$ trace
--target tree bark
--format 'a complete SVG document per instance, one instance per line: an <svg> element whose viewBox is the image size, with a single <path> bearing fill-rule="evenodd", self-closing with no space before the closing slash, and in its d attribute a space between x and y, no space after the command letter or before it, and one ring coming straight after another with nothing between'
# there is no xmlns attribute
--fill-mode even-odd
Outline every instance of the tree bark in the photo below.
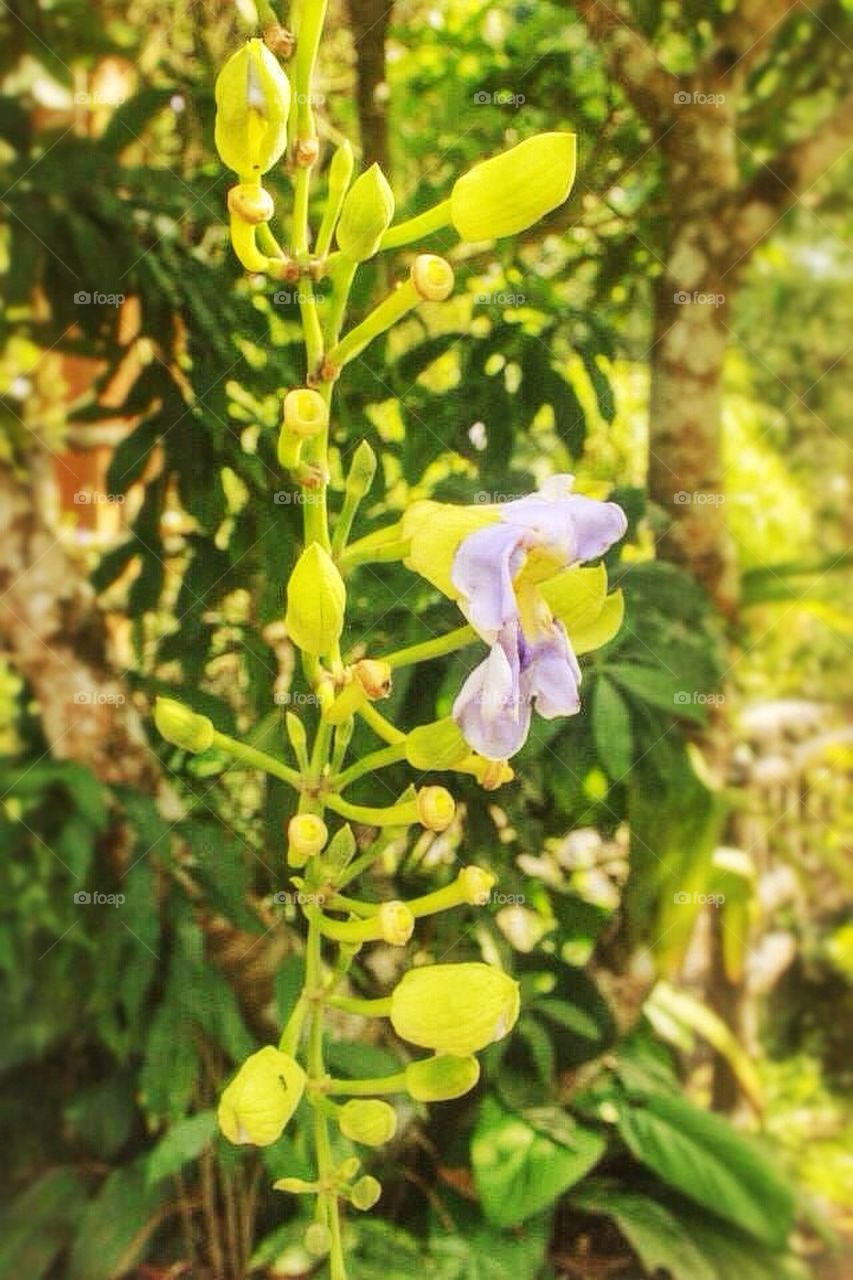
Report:
<svg viewBox="0 0 853 1280"><path fill-rule="evenodd" d="M393 0L350 0L350 15L356 54L357 102L363 157L366 164L378 163L387 177L390 172L386 102L386 39L393 8Z"/></svg>

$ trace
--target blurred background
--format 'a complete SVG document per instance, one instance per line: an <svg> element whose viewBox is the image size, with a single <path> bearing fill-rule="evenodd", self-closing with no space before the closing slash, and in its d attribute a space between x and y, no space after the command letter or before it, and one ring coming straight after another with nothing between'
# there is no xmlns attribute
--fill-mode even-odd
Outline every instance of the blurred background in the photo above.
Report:
<svg viewBox="0 0 853 1280"><path fill-rule="evenodd" d="M451 1105L405 1111L395 1145L366 1162L385 1187L377 1214L349 1216L347 1250L357 1280L647 1277L694 1280L849 1276L853 1270L850 1035L853 1030L850 588L851 34L849 0L643 3L332 0L316 87L325 164L343 134L386 170L406 216L434 204L469 165L544 128L577 130L580 174L569 204L516 240L461 246L439 233L426 246L453 259L458 292L378 342L343 382L332 461L336 489L355 444L366 436L382 459L361 531L425 494L466 502L520 495L550 472L574 470L588 493L613 495L631 516L628 538L607 563L628 604L624 631L585 666L583 716L536 725L511 786L487 797L472 785L448 834L389 840L372 891L392 872L407 896L443 882L459 852L500 872L502 899L485 915L437 922L419 944L435 956L498 959L521 978L526 1002L515 1036L488 1052L479 1091ZM300 1203L268 1189L277 1175L310 1176L299 1122L277 1146L247 1155L216 1138L215 1098L236 1061L275 1036L301 982L300 921L281 897L287 794L215 753L186 757L152 732L151 697L167 691L282 757L285 708L312 717L282 622L281 589L299 546L301 512L274 459L281 390L302 378L296 295L242 274L228 247L222 210L230 179L213 151L213 83L218 65L257 26L253 4L7 0L0 12L0 534L0 993L3 1150L0 1280L300 1277L324 1273L305 1251ZM454 609L397 565L356 579L350 652L380 652L456 625ZM396 681L392 714L406 727L448 712L466 665L454 656ZM337 1074L383 1074L400 1061L401 1046L344 1017L328 1055ZM406 267L388 256L363 271L355 303L362 312ZM386 990L401 961L377 947L356 972L362 991ZM286 167L269 177L285 224L291 189Z"/></svg>

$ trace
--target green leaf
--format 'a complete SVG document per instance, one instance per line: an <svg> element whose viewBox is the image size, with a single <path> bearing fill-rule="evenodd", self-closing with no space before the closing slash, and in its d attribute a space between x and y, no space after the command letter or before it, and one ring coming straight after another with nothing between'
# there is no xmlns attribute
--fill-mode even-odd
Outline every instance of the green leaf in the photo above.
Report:
<svg viewBox="0 0 853 1280"><path fill-rule="evenodd" d="M629 707L616 686L603 675L594 684L592 712L593 732L597 753L602 764L613 782L619 782L630 770L633 758L632 728Z"/></svg>
<svg viewBox="0 0 853 1280"><path fill-rule="evenodd" d="M784 1245L793 1223L794 1199L788 1183L780 1177L774 1164L749 1140L719 1116L701 1110L678 1097L659 1094L647 1097L641 1106L627 1105L620 1108L618 1130L637 1160L690 1199L734 1223L761 1242L778 1249Z"/></svg>
<svg viewBox="0 0 853 1280"><path fill-rule="evenodd" d="M209 1110L191 1116L169 1128L162 1139L146 1158L146 1181L149 1186L178 1172L185 1164L198 1158L207 1146L217 1130L217 1120L215 1111Z"/></svg>
<svg viewBox="0 0 853 1280"><path fill-rule="evenodd" d="M116 1170L108 1177L95 1200L88 1205L80 1221L80 1229L72 1248L65 1280L116 1280L125 1275L142 1255L146 1241L160 1220L161 1193L147 1186L143 1167L141 1163Z"/></svg>
<svg viewBox="0 0 853 1280"><path fill-rule="evenodd" d="M6 1207L0 1217L0 1280L39 1280L48 1270L71 1236L87 1200L85 1184L77 1172L69 1168L51 1169Z"/></svg>
<svg viewBox="0 0 853 1280"><path fill-rule="evenodd" d="M669 712L672 716L704 724L707 718L706 704L693 701L693 695L704 691L684 689L682 679L676 674L666 671L661 668L638 664L614 663L607 667L608 675L622 686L627 692L640 701Z"/></svg>
<svg viewBox="0 0 853 1280"><path fill-rule="evenodd" d="M539 1276L545 1259L550 1231L550 1214L526 1224L524 1229L511 1235L499 1233L485 1225L472 1229L461 1229L452 1234L435 1225L430 1236L430 1275L443 1280L516 1280L523 1276L525 1280Z"/></svg>
<svg viewBox="0 0 853 1280"><path fill-rule="evenodd" d="M608 1180L592 1179L572 1194L570 1204L588 1213L605 1215L613 1220L651 1276L663 1270L674 1280L716 1280L717 1273L714 1267L695 1244L690 1230L675 1214L655 1200Z"/></svg>
<svg viewBox="0 0 853 1280"><path fill-rule="evenodd" d="M486 1217L498 1226L510 1226L521 1222L548 1207L569 1187L575 1184L598 1162L606 1146L605 1139L596 1131L576 1123L572 1129L573 1147L559 1143L540 1132L522 1115L504 1110L494 1098L488 1096L484 1101L472 1140L471 1156L475 1182Z"/></svg>

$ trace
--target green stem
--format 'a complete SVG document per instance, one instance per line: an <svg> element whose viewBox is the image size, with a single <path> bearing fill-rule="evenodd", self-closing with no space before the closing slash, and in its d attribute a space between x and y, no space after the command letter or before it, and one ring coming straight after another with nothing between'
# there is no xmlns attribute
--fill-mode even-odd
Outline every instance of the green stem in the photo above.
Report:
<svg viewBox="0 0 853 1280"><path fill-rule="evenodd" d="M381 242L381 249L392 249L418 240L450 224L451 220L451 200L447 199L420 214L393 226L385 234Z"/></svg>
<svg viewBox="0 0 853 1280"><path fill-rule="evenodd" d="M385 807L362 806L350 803L337 795L326 795L325 800L327 807L348 820L371 826L403 826L410 825L419 821L415 800L401 802L396 805Z"/></svg>
<svg viewBox="0 0 853 1280"><path fill-rule="evenodd" d="M385 767L398 761L405 757L405 742L400 742L373 752L352 764L349 768L332 780L332 785L338 790L342 790L349 785L366 774Z"/></svg>
<svg viewBox="0 0 853 1280"><path fill-rule="evenodd" d="M366 1078L350 1080L331 1078L325 1082L325 1091L329 1094L342 1094L352 1096L373 1096L377 1094L385 1094L403 1092L407 1092L406 1075L404 1071L396 1074L384 1077Z"/></svg>
<svg viewBox="0 0 853 1280"><path fill-rule="evenodd" d="M298 772L264 752L216 731L212 745L254 768L258 769L281 779L297 790L302 789L302 778Z"/></svg>
<svg viewBox="0 0 853 1280"><path fill-rule="evenodd" d="M403 559L409 554L411 547L411 539L406 539L395 542L390 542L382 546L376 546L372 548L365 548L360 551L350 548L341 555L338 562L341 572L345 575L361 564L372 563L386 563L399 561Z"/></svg>
<svg viewBox="0 0 853 1280"><path fill-rule="evenodd" d="M390 1015L392 1003L392 997L374 998L368 998L340 995L334 995L327 998L326 1004L342 1011L366 1017L386 1017Z"/></svg>
<svg viewBox="0 0 853 1280"><path fill-rule="evenodd" d="M417 643L381 657L381 661L387 662L391 668L397 668L444 656L468 645L480 639L472 626L466 625L434 639Z"/></svg>
<svg viewBox="0 0 853 1280"><path fill-rule="evenodd" d="M349 331L342 339L327 352L326 362L337 370L354 359L376 338L385 332L422 302L423 298L410 278L404 282L376 306L362 322Z"/></svg>
<svg viewBox="0 0 853 1280"><path fill-rule="evenodd" d="M391 744L398 744L405 740L406 734L400 730L378 711L374 704L365 701L358 709L358 713L361 717L374 731L380 738Z"/></svg>

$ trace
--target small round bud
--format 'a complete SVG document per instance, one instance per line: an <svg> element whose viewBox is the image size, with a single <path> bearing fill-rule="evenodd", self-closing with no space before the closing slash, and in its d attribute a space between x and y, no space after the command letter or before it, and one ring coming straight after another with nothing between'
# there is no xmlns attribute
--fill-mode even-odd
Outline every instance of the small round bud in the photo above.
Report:
<svg viewBox="0 0 853 1280"><path fill-rule="evenodd" d="M283 408L283 425L286 430L301 438L310 438L322 434L328 424L329 417L328 406L321 394L311 388L295 388L288 392L284 399Z"/></svg>
<svg viewBox="0 0 853 1280"><path fill-rule="evenodd" d="M480 1078L480 1064L475 1056L460 1057L446 1054L409 1063L405 1070L407 1091L413 1099L423 1102L433 1102L450 1100L464 1095L474 1088Z"/></svg>
<svg viewBox="0 0 853 1280"><path fill-rule="evenodd" d="M392 670L388 663L380 660L362 659L352 667L353 674L367 697L372 702L386 697L390 694L392 686Z"/></svg>
<svg viewBox="0 0 853 1280"><path fill-rule="evenodd" d="M481 868L471 865L463 868L459 873L457 879L465 901L470 905L483 906L488 902L491 890L496 882L496 877L491 873Z"/></svg>
<svg viewBox="0 0 853 1280"><path fill-rule="evenodd" d="M314 1258L322 1258L327 1256L330 1252L332 1240L330 1231L326 1223L314 1222L307 1227L304 1237L305 1250Z"/></svg>
<svg viewBox="0 0 853 1280"><path fill-rule="evenodd" d="M357 1175L361 1166L361 1162L358 1157L354 1156L345 1159L338 1165L335 1171L335 1176L343 1182L348 1182Z"/></svg>
<svg viewBox="0 0 853 1280"><path fill-rule="evenodd" d="M455 801L446 788L439 786L427 786L418 791L416 801L418 816L419 820L424 827L435 832L443 832L451 823L455 813Z"/></svg>
<svg viewBox="0 0 853 1280"><path fill-rule="evenodd" d="M250 225L258 225L269 221L274 215L274 203L271 195L264 188L250 184L239 184L229 190L227 197L228 210Z"/></svg>
<svg viewBox="0 0 853 1280"><path fill-rule="evenodd" d="M162 737L174 745L191 752L198 753L206 751L212 745L215 731L212 723L208 717L195 713L175 700L165 697L158 697L155 702L154 715L155 724Z"/></svg>
<svg viewBox="0 0 853 1280"><path fill-rule="evenodd" d="M391 945L400 946L406 945L410 939L414 930L415 918L410 909L403 901L393 900L384 903L379 907L378 915L382 936L385 942Z"/></svg>
<svg viewBox="0 0 853 1280"><path fill-rule="evenodd" d="M377 1099L352 1099L342 1106L338 1114L338 1122L342 1133L354 1142L373 1147L379 1146L391 1140L396 1133L397 1123L396 1111L387 1103Z"/></svg>
<svg viewBox="0 0 853 1280"><path fill-rule="evenodd" d="M454 286L454 275L452 267L445 259L435 255L421 254L416 257L411 269L411 280L422 299L429 301L444 301L451 293Z"/></svg>
<svg viewBox="0 0 853 1280"><path fill-rule="evenodd" d="M295 815L288 824L288 862L291 867L302 867L312 857L322 851L328 839L328 830L322 818L317 815L308 813Z"/></svg>
<svg viewBox="0 0 853 1280"><path fill-rule="evenodd" d="M377 1179L370 1175L365 1175L354 1185L350 1193L350 1203L357 1209L361 1211L368 1211L377 1203L381 1195L381 1185Z"/></svg>

